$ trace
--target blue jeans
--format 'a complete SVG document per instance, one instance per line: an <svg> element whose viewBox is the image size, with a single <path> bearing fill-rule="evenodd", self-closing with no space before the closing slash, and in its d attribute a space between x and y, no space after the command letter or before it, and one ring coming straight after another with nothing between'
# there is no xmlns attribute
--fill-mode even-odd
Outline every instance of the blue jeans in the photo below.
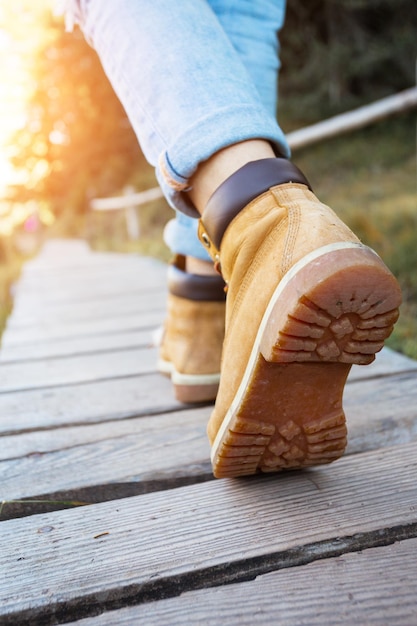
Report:
<svg viewBox="0 0 417 626"><path fill-rule="evenodd" d="M155 167L157 179L169 204L179 212L176 219L168 224L165 234L166 241L172 251L205 259L209 258L197 238L197 215L186 194L190 179L199 164L224 147L249 139L259 138L268 140L280 155L289 157L289 149L285 137L276 120L277 79L279 66L277 34L284 21L285 0L139 0L73 0L69 11L80 24L87 39L95 49L110 80L126 111L147 160Z"/></svg>

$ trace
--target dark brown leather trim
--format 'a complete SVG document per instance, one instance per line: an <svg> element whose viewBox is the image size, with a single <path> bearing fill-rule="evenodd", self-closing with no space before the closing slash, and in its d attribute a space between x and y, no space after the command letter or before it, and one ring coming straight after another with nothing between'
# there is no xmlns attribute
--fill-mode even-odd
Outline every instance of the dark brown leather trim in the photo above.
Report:
<svg viewBox="0 0 417 626"><path fill-rule="evenodd" d="M254 161L247 164L241 168L226 180L214 193L209 200L201 219L208 234L215 247L219 249L224 232L231 221L241 210L255 198L274 186L291 182L306 185L311 191L311 186L300 170L288 160L283 158L273 158Z"/></svg>
<svg viewBox="0 0 417 626"><path fill-rule="evenodd" d="M204 276L188 273L174 265L171 265L168 270L168 288L170 293L178 297L184 298L195 301L213 301L220 302L225 300L226 296L224 289L225 283L221 276Z"/></svg>

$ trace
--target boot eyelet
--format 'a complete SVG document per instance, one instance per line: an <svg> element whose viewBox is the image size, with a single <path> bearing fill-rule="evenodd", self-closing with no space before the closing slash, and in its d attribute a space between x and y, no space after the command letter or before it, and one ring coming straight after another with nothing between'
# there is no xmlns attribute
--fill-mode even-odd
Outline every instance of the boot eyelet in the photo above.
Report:
<svg viewBox="0 0 417 626"><path fill-rule="evenodd" d="M204 244L205 244L207 248L209 248L211 247L211 243L209 238L207 234L204 231L201 235L201 239L202 239Z"/></svg>

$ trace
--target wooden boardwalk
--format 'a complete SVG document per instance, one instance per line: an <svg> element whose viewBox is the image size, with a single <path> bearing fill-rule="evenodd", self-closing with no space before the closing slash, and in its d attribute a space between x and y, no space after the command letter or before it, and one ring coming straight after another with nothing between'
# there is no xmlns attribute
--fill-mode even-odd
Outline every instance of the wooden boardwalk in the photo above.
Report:
<svg viewBox="0 0 417 626"><path fill-rule="evenodd" d="M305 625L362 624L414 626L417 620L417 363L385 349L371 367L353 367L344 398L350 436L346 457L332 465L300 472L227 480L212 480L205 429L211 407L185 407L174 400L169 381L155 372L156 351L151 342L152 332L163 321L165 298L165 265L147 258L90 252L82 241L52 241L25 268L15 292L15 306L0 349L0 471L2 508L0 526L0 624L27 625L71 623L85 626L120 625ZM68 506L65 502L91 503L87 506Z"/></svg>

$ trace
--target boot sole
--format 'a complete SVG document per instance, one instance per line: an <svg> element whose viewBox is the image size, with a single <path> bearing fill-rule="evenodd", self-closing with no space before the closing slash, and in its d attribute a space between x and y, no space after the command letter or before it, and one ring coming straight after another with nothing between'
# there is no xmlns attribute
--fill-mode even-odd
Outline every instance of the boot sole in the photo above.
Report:
<svg viewBox="0 0 417 626"><path fill-rule="evenodd" d="M195 375L189 374L183 374L177 371L171 362L161 359L158 360L158 371L164 375L169 376L173 385L175 397L180 402L188 404L195 404L213 402L215 401L219 385L220 378L220 374Z"/></svg>
<svg viewBox="0 0 417 626"><path fill-rule="evenodd" d="M276 288L264 315L240 386L220 428L212 447L213 472L216 477L230 477L300 468L333 462L345 451L347 433L342 401L343 389L352 364L370 364L391 332L399 314L398 307L401 301L401 293L396 280L374 251L358 243L339 243L326 246L310 254L293 266Z"/></svg>

